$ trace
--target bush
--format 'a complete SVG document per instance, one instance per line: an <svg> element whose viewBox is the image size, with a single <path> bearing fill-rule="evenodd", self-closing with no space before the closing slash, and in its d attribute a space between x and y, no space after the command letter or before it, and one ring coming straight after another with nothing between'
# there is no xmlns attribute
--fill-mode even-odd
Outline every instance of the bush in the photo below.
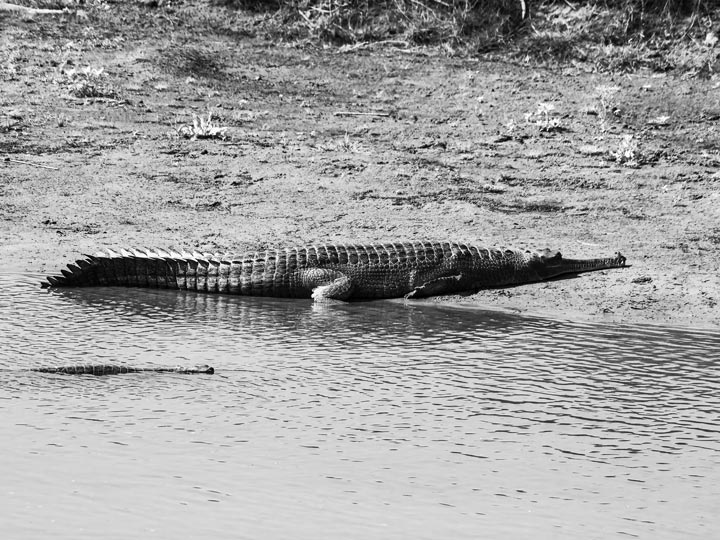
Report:
<svg viewBox="0 0 720 540"><path fill-rule="evenodd" d="M272 37L290 41L314 40L342 45L389 41L410 45L444 45L448 51L470 55L495 51L527 61L542 62L580 61L593 63L603 70L630 70L645 67L663 71L674 69L709 75L716 72L720 63L720 45L716 45L720 31L720 2L716 0L593 0L569 2L558 0L210 0L217 5L265 13L263 28Z"/></svg>
<svg viewBox="0 0 720 540"><path fill-rule="evenodd" d="M278 11L282 26L277 29L282 33L304 33L308 36L339 44L373 41L402 37L415 44L428 44L446 42L463 42L471 38L494 39L513 33L522 23L527 14L525 0L255 0L216 0L217 4L255 11Z"/></svg>

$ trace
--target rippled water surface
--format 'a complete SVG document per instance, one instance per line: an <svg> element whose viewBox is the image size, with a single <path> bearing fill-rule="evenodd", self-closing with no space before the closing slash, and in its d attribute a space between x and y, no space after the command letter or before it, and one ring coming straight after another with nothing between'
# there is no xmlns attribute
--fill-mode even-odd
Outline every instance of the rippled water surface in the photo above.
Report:
<svg viewBox="0 0 720 540"><path fill-rule="evenodd" d="M0 537L5 538L128 538L459 539L720 538L720 338L716 334L657 328L590 325L389 301L315 307L308 301L226 297L176 292L105 288L52 292L39 289L36 277L0 274L0 427ZM216 375L134 374L103 377L54 375L26 371L32 367L75 363L124 363L135 366L213 365Z"/></svg>

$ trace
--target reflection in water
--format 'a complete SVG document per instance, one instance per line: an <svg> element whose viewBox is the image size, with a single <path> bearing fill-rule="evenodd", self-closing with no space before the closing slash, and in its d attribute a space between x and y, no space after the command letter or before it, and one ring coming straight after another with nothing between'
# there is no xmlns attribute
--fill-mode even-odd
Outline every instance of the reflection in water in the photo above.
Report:
<svg viewBox="0 0 720 540"><path fill-rule="evenodd" d="M126 509L134 519L117 523L123 533L188 535L182 521L185 506L213 521L196 530L234 539L240 529L249 537L465 538L490 537L604 538L621 534L656 538L709 537L718 530L719 472L720 338L714 334L658 328L591 325L390 301L314 306L310 301L216 296L183 292L105 288L42 292L29 277L0 275L0 367L4 381L0 395L0 438L15 441L0 470L14 494L1 503L12 510L11 532L45 531L76 538L79 526L97 534L116 509ZM45 375L21 371L31 366L77 362L167 366L207 363L217 368L214 377L142 374L103 378ZM91 517L66 520L62 532L48 524L81 500L89 505ZM44 503L46 522L30 509Z"/></svg>

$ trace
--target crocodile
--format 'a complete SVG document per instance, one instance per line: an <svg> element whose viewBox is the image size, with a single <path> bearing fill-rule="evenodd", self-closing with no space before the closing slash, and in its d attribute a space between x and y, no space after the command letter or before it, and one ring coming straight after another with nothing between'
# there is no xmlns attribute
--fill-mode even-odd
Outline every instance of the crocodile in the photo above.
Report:
<svg viewBox="0 0 720 540"><path fill-rule="evenodd" d="M204 253L170 249L107 249L94 255L86 255L42 283L43 287L122 286L163 288L242 295L296 298L312 298L317 301L373 299L402 297L415 298L524 284L572 274L626 266L626 258L619 253L607 258L585 259L566 259L558 252L480 246L455 242L404 242L360 245L337 244L315 245L241 253L237 255Z"/></svg>
<svg viewBox="0 0 720 540"><path fill-rule="evenodd" d="M214 374L214 368L207 365L200 365L189 368L181 367L150 367L144 368L110 364L90 364L86 365L76 365L32 368L29 371L56 374L83 375L93 375L97 376L147 372L156 373L200 374Z"/></svg>

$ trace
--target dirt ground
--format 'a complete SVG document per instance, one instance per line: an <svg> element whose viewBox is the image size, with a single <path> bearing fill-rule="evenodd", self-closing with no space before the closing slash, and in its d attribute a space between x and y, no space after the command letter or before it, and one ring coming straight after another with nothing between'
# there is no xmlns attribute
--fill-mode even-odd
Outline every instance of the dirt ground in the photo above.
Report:
<svg viewBox="0 0 720 540"><path fill-rule="evenodd" d="M94 11L32 18L10 13L0 14L0 256L9 271L50 273L81 254L112 246L179 246L225 252L259 247L318 242L363 242L408 239L447 239L526 248L553 248L572 258L626 254L630 268L582 275L576 278L433 300L593 321L655 324L720 329L720 76L702 79L647 72L624 74L597 73L582 63L551 68L525 63L449 58L439 49L408 48L399 44L338 48L274 42L252 31L252 21L214 31L211 17L178 23L184 14L130 5L122 15ZM193 115L207 119L212 121L193 130Z"/></svg>

